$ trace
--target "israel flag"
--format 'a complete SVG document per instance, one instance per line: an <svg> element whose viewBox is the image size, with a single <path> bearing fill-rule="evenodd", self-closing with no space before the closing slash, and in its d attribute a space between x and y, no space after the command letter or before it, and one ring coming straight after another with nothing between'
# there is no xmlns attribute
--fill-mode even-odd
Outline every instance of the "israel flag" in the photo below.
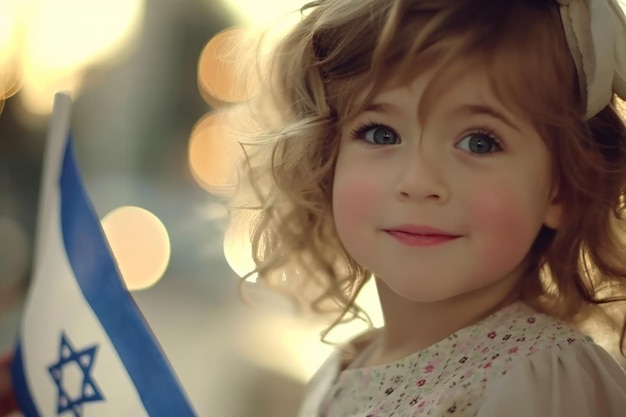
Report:
<svg viewBox="0 0 626 417"><path fill-rule="evenodd" d="M25 417L190 417L196 415L168 362L121 279L97 217L81 181L69 132L71 100L67 94L61 93L56 95L48 139L41 194L33 279L24 312L12 370L14 387L19 404Z"/></svg>

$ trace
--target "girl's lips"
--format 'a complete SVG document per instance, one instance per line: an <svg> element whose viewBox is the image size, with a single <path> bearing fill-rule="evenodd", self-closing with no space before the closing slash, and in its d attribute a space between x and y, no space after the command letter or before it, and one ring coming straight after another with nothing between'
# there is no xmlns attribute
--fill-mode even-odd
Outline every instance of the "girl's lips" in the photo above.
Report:
<svg viewBox="0 0 626 417"><path fill-rule="evenodd" d="M459 236L430 226L421 225L405 224L402 225L396 226L391 228L385 229L386 232L393 233L404 233L408 234L428 236L432 235L441 236L457 237Z"/></svg>
<svg viewBox="0 0 626 417"><path fill-rule="evenodd" d="M420 234L408 233L404 231L392 230L385 230L385 232L397 241L407 246L420 247L426 247L440 245L454 240L461 236L445 234Z"/></svg>
<svg viewBox="0 0 626 417"><path fill-rule="evenodd" d="M456 235L434 227L425 225L403 224L390 228L384 230L387 234L403 245L415 247L426 247L440 245L456 239L461 235Z"/></svg>

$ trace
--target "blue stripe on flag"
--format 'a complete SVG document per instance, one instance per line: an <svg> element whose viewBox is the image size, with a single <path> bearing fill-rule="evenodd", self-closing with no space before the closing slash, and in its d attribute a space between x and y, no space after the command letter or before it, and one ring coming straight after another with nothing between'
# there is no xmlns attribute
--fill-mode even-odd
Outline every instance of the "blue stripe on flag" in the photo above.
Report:
<svg viewBox="0 0 626 417"><path fill-rule="evenodd" d="M34 403L29 391L24 368L21 344L18 343L15 348L14 356L12 362L12 372L13 386L16 398L20 407L20 409L24 416L31 417L41 417Z"/></svg>
<svg viewBox="0 0 626 417"><path fill-rule="evenodd" d="M80 178L70 136L67 141L60 180L61 204L61 220L64 243L68 258L78 283L87 301L101 322L134 384L148 414L152 417L190 417L195 415L155 339L146 324L134 301L125 288L119 275L103 233L100 222L89 200Z"/></svg>

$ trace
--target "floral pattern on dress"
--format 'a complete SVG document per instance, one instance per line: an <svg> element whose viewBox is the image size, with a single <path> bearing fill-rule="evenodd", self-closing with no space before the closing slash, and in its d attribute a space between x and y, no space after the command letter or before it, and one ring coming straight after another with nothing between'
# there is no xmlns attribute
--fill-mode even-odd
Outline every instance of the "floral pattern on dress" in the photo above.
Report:
<svg viewBox="0 0 626 417"><path fill-rule="evenodd" d="M487 391L512 368L516 361L547 349L581 343L592 343L591 339L551 317L537 312L522 302L518 302L506 307L476 324L462 329L430 347L390 364L366 368L347 369L339 373L320 406L319 417L413 417L424 416L443 417L474 416Z"/></svg>

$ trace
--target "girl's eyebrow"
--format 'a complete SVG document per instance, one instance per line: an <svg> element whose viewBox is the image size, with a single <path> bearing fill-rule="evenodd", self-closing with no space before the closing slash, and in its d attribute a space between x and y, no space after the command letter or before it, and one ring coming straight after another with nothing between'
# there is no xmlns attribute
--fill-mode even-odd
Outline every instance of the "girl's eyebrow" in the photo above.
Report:
<svg viewBox="0 0 626 417"><path fill-rule="evenodd" d="M519 126L503 113L499 111L495 108L489 105L468 103L457 107L450 113L459 116L474 115L478 114L485 115L495 118L501 121L511 128L522 134L522 132ZM364 112L369 112L389 114L401 114L402 110L397 106L388 102L378 102L369 104L364 110Z"/></svg>
<svg viewBox="0 0 626 417"><path fill-rule="evenodd" d="M376 103L372 103L365 107L364 112L370 112L390 114L396 113L397 114L402 112L400 108L393 104L388 102L380 102Z"/></svg>
<svg viewBox="0 0 626 417"><path fill-rule="evenodd" d="M470 115L479 114L486 115L498 119L511 128L515 130L520 133L522 133L520 127L504 114L493 107L488 105L482 104L465 104L458 107L451 113L459 116L464 115Z"/></svg>

